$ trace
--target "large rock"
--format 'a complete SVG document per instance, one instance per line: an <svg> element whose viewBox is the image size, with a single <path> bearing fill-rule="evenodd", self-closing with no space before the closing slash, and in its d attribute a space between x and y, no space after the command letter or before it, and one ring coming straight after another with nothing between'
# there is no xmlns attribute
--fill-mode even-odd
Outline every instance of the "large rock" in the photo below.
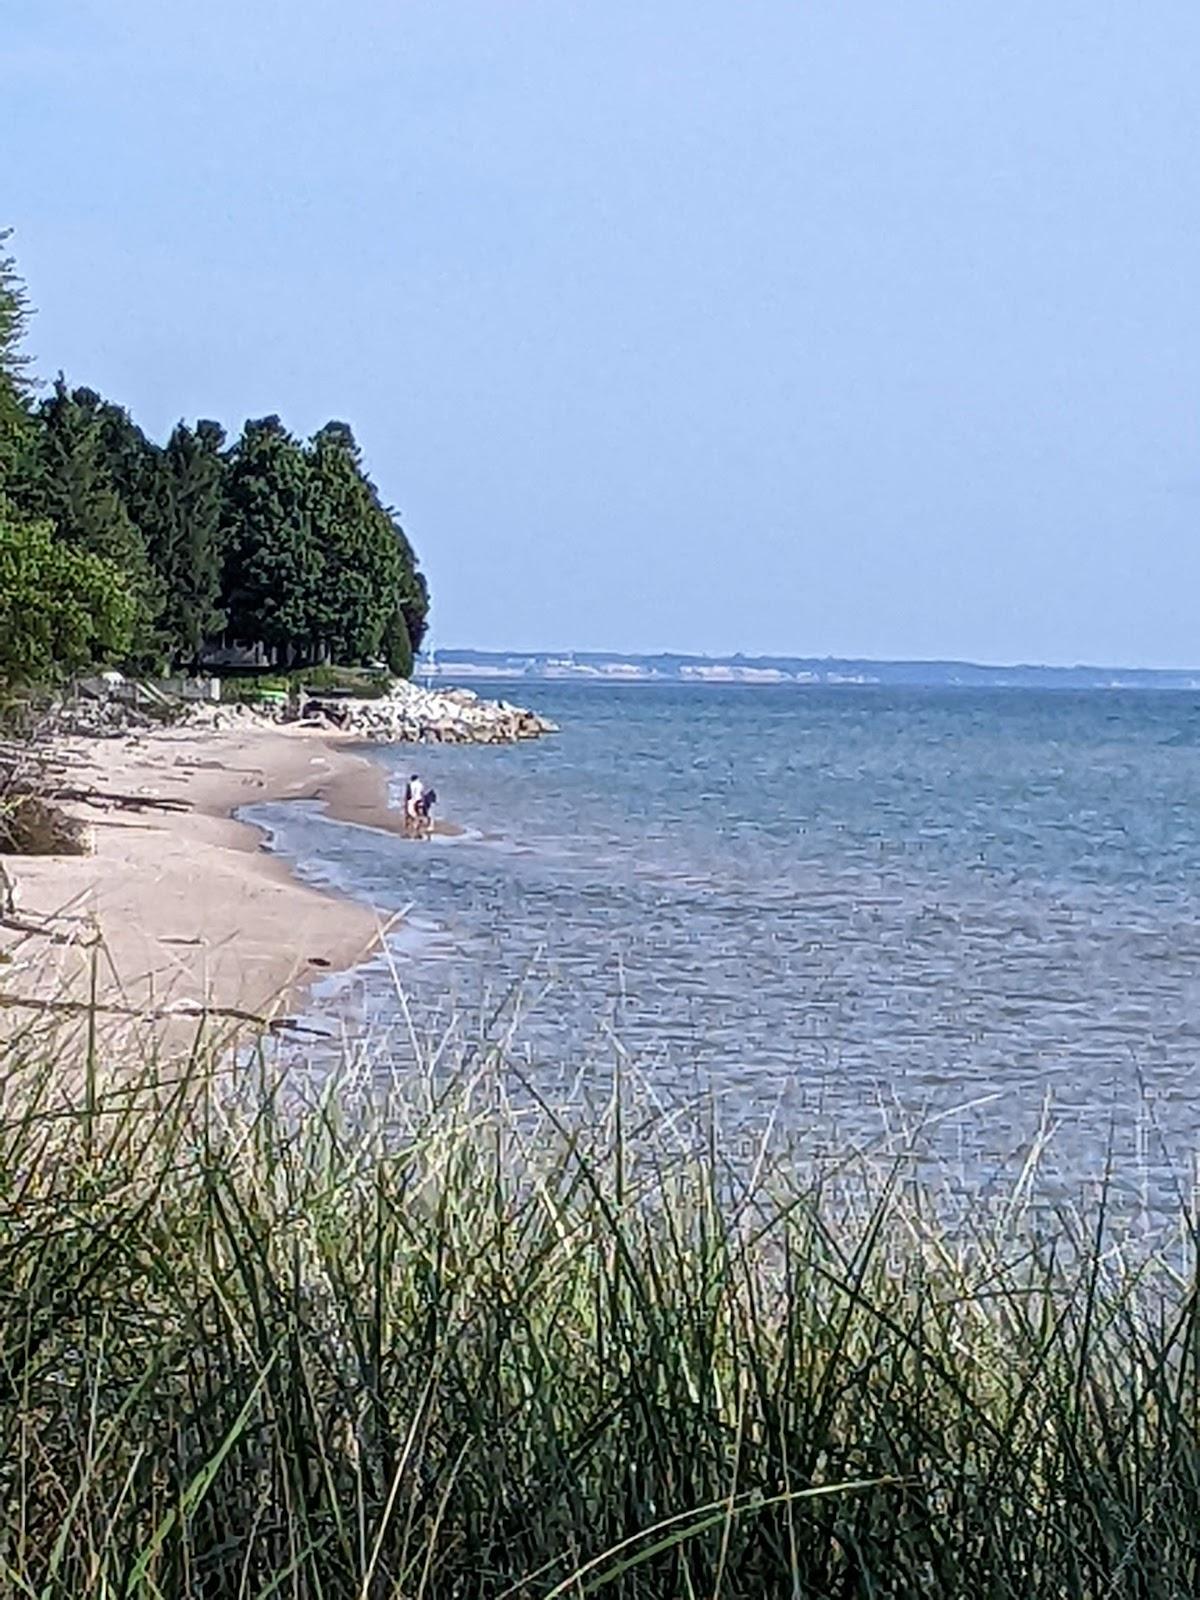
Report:
<svg viewBox="0 0 1200 1600"><path fill-rule="evenodd" d="M557 731L555 725L530 711L502 701L482 701L473 690L429 689L401 680L383 697L373 700L314 695L307 698L300 711L304 719L322 719L329 725L367 740L394 743L507 743L534 738Z"/></svg>
<svg viewBox="0 0 1200 1600"><path fill-rule="evenodd" d="M56 708L57 731L95 736L127 736L167 724L222 729L296 721L338 729L365 740L390 743L513 743L558 731L554 724L528 710L503 700L487 701L470 689L425 688L408 681L397 681L384 696L374 699L315 693L298 702L284 698L247 705L238 703L186 702L136 684L111 685L93 679L78 694Z"/></svg>

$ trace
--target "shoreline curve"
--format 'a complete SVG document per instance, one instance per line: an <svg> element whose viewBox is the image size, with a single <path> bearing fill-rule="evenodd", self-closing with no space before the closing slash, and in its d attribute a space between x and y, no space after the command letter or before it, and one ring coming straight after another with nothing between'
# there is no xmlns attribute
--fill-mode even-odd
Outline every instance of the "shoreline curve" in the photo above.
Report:
<svg viewBox="0 0 1200 1600"><path fill-rule="evenodd" d="M281 1023L315 980L355 967L377 948L389 923L363 900L303 881L284 858L263 849L263 830L238 814L253 804L317 799L332 819L401 834L403 817L389 802L387 773L354 738L319 729L254 726L225 729L181 728L116 739L67 738L55 749L90 800L65 806L89 825L95 852L84 856L5 857L16 891L16 908L0 924L0 1044L43 1028L83 1027L93 992L106 1032L150 1027L156 1039L176 1048L194 1040L199 1019Z"/></svg>

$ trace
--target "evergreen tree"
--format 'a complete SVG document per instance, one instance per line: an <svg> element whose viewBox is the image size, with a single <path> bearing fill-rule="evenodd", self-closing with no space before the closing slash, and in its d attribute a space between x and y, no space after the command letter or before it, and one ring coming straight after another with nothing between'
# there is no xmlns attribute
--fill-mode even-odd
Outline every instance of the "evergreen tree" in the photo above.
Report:
<svg viewBox="0 0 1200 1600"><path fill-rule="evenodd" d="M226 481L224 591L229 633L241 644L263 643L282 666L309 663L318 659L324 612L325 563L312 526L309 458L301 445L284 429L277 415L248 423L231 455Z"/></svg>
<svg viewBox="0 0 1200 1600"><path fill-rule="evenodd" d="M125 664L194 663L204 641L224 631L242 644L260 643L285 665L329 659L353 663L384 653L395 670L408 673L427 626L428 592L407 536L364 470L361 454L348 425L331 421L304 447L273 417L249 422L230 453L217 423L178 424L164 448L148 439L126 410L86 388L69 389L61 376L49 397L34 408L21 343L29 315L26 294L0 231L0 480L7 558L27 597L32 573L45 570L61 595L72 584L104 608L90 645L80 616L63 608L39 636L63 638L64 660L125 650ZM120 573L124 611L112 609L101 574ZM47 538L62 556L47 554Z"/></svg>
<svg viewBox="0 0 1200 1600"><path fill-rule="evenodd" d="M224 432L215 423L202 423L193 431L180 422L173 431L165 450L150 446L140 460L131 498L151 563L162 586L165 601L159 625L165 651L173 666L193 666L204 641L222 632L226 617L220 605L224 462L221 453Z"/></svg>
<svg viewBox="0 0 1200 1600"><path fill-rule="evenodd" d="M180 422L172 433L162 459L169 487L173 536L167 575L168 623L177 659L188 665L194 662L204 642L220 633L227 621L221 605L225 460L223 456L224 432L216 422L200 421L193 431Z"/></svg>
<svg viewBox="0 0 1200 1600"><path fill-rule="evenodd" d="M310 455L314 481L314 524L326 556L327 604L322 626L335 657L352 662L382 653L399 675L410 676L412 655L425 635L429 593L408 540L393 511L383 507L376 487L364 470L361 453L348 424L330 421L313 439Z"/></svg>
<svg viewBox="0 0 1200 1600"><path fill-rule="evenodd" d="M31 429L28 408L32 385L27 373L30 358L20 350L30 313L25 287L17 272L13 258L3 252L11 230L0 230L0 493L11 489L23 475L30 444Z"/></svg>
<svg viewBox="0 0 1200 1600"><path fill-rule="evenodd" d="M380 646L380 652L392 673L401 678L411 678L413 667L413 651L403 608L397 604L387 622Z"/></svg>
<svg viewBox="0 0 1200 1600"><path fill-rule="evenodd" d="M27 509L51 522L61 538L112 563L124 576L137 610L132 644L134 660L144 662L154 659L160 649L154 626L162 607L162 590L148 558L145 543L116 488L108 462L99 403L91 390L70 391L60 376L53 393L37 410L36 460L34 476L27 494Z"/></svg>
<svg viewBox="0 0 1200 1600"><path fill-rule="evenodd" d="M427 634L429 603L428 583L420 570L412 547L394 511L389 509L385 513L400 556L400 574L397 590L397 601L403 616L411 654L418 652Z"/></svg>
<svg viewBox="0 0 1200 1600"><path fill-rule="evenodd" d="M31 386L25 371L31 359L20 350L30 315L26 288L16 269L15 259L4 253L11 234L11 229L0 230L0 396L6 405L16 403L23 408Z"/></svg>
<svg viewBox="0 0 1200 1600"><path fill-rule="evenodd" d="M153 618L153 628L146 627L139 637L139 653L144 660L178 660L183 651L176 633L178 607L171 608L180 574L173 556L177 537L175 509L164 451L147 437L126 409L86 387L77 387L69 397L83 424L92 431L104 472L141 544L145 571L137 573L136 589L148 601L147 614Z"/></svg>
<svg viewBox="0 0 1200 1600"><path fill-rule="evenodd" d="M147 503L153 497L153 482L161 451L134 422L126 409L103 398L90 388L78 388L73 391L73 400L93 419L107 472L131 519L141 532L148 549L152 543L151 524Z"/></svg>
<svg viewBox="0 0 1200 1600"><path fill-rule="evenodd" d="M313 532L321 548L325 577L320 623L321 640L334 659L351 662L375 656L394 608L400 573L399 553L391 528L362 469L361 454L348 424L331 421L314 437L309 455Z"/></svg>

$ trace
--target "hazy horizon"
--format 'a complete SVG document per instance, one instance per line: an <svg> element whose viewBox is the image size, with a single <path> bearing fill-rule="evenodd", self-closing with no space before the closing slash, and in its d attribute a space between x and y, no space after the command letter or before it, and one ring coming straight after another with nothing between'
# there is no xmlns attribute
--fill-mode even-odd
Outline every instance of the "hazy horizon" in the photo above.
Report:
<svg viewBox="0 0 1200 1600"><path fill-rule="evenodd" d="M1149 667L1130 662L1088 661L984 660L972 657L855 655L843 652L779 651L700 651L673 648L623 649L601 646L480 646L475 644L426 642L417 659L426 658L432 653L439 655L471 654L537 658L552 657L618 657L634 660L662 658L690 658L717 661L793 660L803 662L858 663L885 666L955 666L990 671L1021 670L1119 672L1200 676L1200 665L1189 664Z"/></svg>
<svg viewBox="0 0 1200 1600"><path fill-rule="evenodd" d="M1193 174L1200 141L1200 10L1172 0L1150 12L1081 3L913 8L669 0L586 7L549 0L378 8L367 0L271 0L250 9L220 0L195 13L135 0L17 0L0 43L9 155L4 213L36 313L28 344L39 374L97 387L160 438L179 416L242 420L275 412L305 435L333 416L353 424L383 495L398 507L431 582L433 642L466 637L489 649L554 631L586 647L643 653L664 638L695 653L1187 668L1200 654L1195 617L1200 581L1200 197Z"/></svg>

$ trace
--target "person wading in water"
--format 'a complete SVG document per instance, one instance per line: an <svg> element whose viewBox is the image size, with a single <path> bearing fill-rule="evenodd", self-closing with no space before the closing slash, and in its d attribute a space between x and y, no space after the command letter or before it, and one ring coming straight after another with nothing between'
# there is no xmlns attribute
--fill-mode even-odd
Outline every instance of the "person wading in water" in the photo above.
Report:
<svg viewBox="0 0 1200 1600"><path fill-rule="evenodd" d="M420 808L425 792L423 781L414 772L406 784L403 803L404 828L407 834L419 830L422 823L422 814Z"/></svg>
<svg viewBox="0 0 1200 1600"><path fill-rule="evenodd" d="M416 805L416 810L419 818L418 829L419 836L427 838L431 836L433 831L433 824L432 811L437 798L436 790L426 787Z"/></svg>
<svg viewBox="0 0 1200 1600"><path fill-rule="evenodd" d="M418 837L429 837L433 832L432 810L437 798L436 791L425 786L418 774L413 774L406 785L403 804L404 830L406 834L414 834Z"/></svg>

